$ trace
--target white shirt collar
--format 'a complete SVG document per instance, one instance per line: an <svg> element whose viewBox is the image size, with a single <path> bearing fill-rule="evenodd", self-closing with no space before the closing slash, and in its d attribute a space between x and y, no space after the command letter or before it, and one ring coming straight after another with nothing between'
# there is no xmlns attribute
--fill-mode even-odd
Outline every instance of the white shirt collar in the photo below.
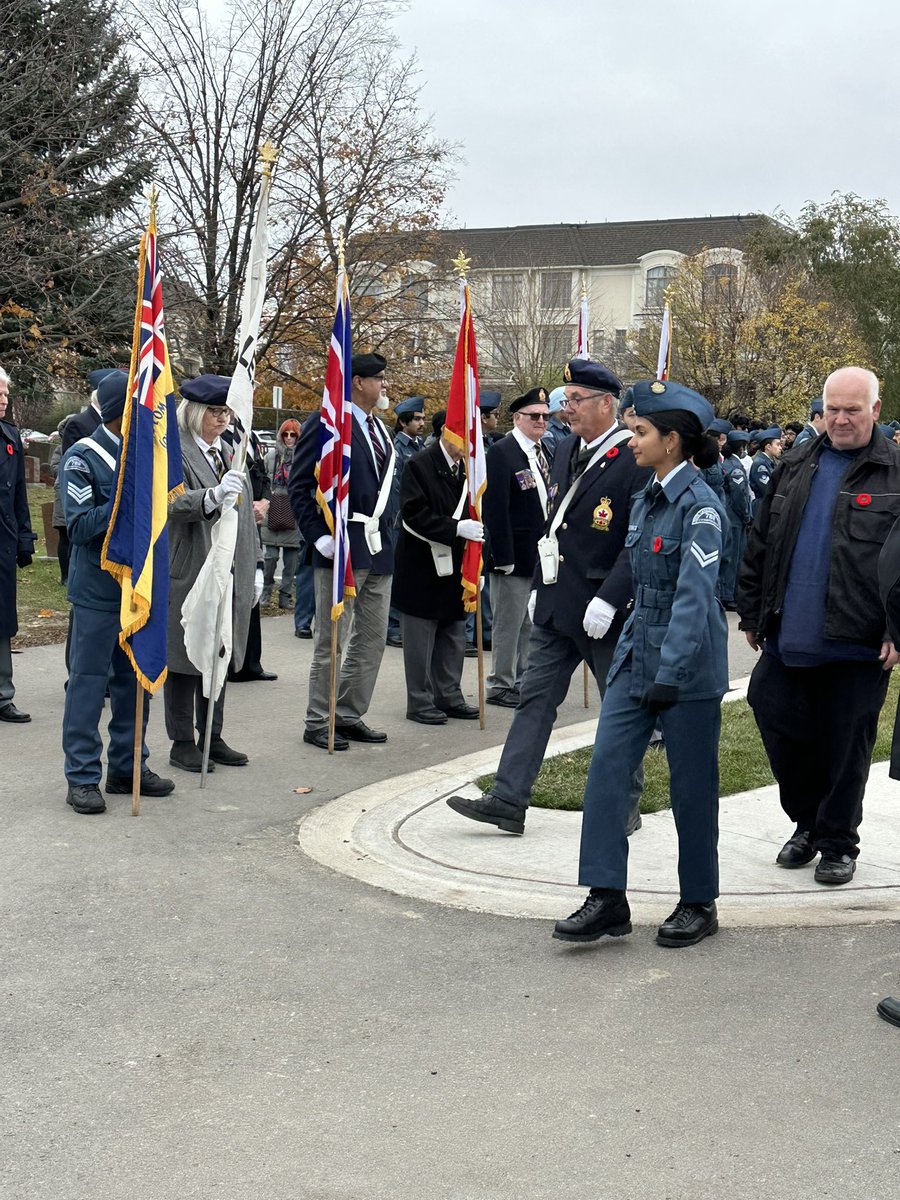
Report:
<svg viewBox="0 0 900 1200"><path fill-rule="evenodd" d="M536 452L536 443L523 434L515 425L511 431L512 436L528 457L533 457Z"/></svg>
<svg viewBox="0 0 900 1200"><path fill-rule="evenodd" d="M438 443L445 460L450 469L455 472L455 468L456 464L447 451L442 441L439 441Z"/></svg>
<svg viewBox="0 0 900 1200"><path fill-rule="evenodd" d="M580 439L579 451L583 451L589 449L595 449L611 436L619 430L619 425L613 422L613 425L603 433L589 443L586 443L584 439Z"/></svg>
<svg viewBox="0 0 900 1200"><path fill-rule="evenodd" d="M204 455L208 456L210 451L213 449L221 453L222 449L221 439L217 436L215 440L211 445L194 433L193 437L196 444L201 450Z"/></svg>

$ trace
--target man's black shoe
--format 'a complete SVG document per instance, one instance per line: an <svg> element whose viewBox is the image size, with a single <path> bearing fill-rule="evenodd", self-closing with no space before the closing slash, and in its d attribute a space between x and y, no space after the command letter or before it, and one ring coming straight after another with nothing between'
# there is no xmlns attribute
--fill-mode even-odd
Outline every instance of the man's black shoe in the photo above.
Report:
<svg viewBox="0 0 900 1200"><path fill-rule="evenodd" d="M0 708L0 720L15 723L26 723L31 721L31 715L20 710L11 702Z"/></svg>
<svg viewBox="0 0 900 1200"><path fill-rule="evenodd" d="M144 769L140 777L140 795L150 797L163 797L172 793L176 787L173 780L161 777L149 769ZM108 775L105 789L108 794L132 794L132 778Z"/></svg>
<svg viewBox="0 0 900 1200"><path fill-rule="evenodd" d="M798 828L790 839L786 842L776 858L776 865L791 869L807 865L816 857L817 853L811 842L811 831Z"/></svg>
<svg viewBox="0 0 900 1200"><path fill-rule="evenodd" d="M512 689L507 689L496 693L486 698L486 703L492 705L515 709L517 708L520 700L519 693Z"/></svg>
<svg viewBox="0 0 900 1200"><path fill-rule="evenodd" d="M177 741L172 744L169 758L170 764L192 773L200 773L202 766L202 752L193 742L183 741ZM211 760L208 765L208 773L214 772L215 767Z"/></svg>
<svg viewBox="0 0 900 1200"><path fill-rule="evenodd" d="M220 738L211 740L210 749L210 760L222 765L235 766L243 766L248 764L249 760L247 755L231 748Z"/></svg>
<svg viewBox="0 0 900 1200"><path fill-rule="evenodd" d="M662 946L679 947L694 945L706 937L714 934L718 931L717 904L713 901L705 904L679 902L672 914L658 927L656 942Z"/></svg>
<svg viewBox="0 0 900 1200"><path fill-rule="evenodd" d="M336 732L341 734L345 739L367 743L384 743L388 740L386 732L373 730L361 721L352 725L336 725Z"/></svg>
<svg viewBox="0 0 900 1200"><path fill-rule="evenodd" d="M412 713L407 713L407 719L414 722L426 725L435 726L445 725L448 719L446 714L441 710L436 709L432 710L424 710Z"/></svg>
<svg viewBox="0 0 900 1200"><path fill-rule="evenodd" d="M78 814L90 815L106 812L106 806L104 798L97 785L73 785L68 786L67 802Z"/></svg>
<svg viewBox="0 0 900 1200"><path fill-rule="evenodd" d="M269 681L277 680L278 674L263 670L252 672L242 671L228 675L228 682L246 682Z"/></svg>
<svg viewBox="0 0 900 1200"><path fill-rule="evenodd" d="M816 882L831 885L842 885L851 881L856 870L856 862L847 855L837 856L827 856L823 855L815 871L814 878Z"/></svg>
<svg viewBox="0 0 900 1200"><path fill-rule="evenodd" d="M402 637L389 634L386 639L386 646L397 648L402 648L403 644Z"/></svg>
<svg viewBox="0 0 900 1200"><path fill-rule="evenodd" d="M328 750L329 746L328 728L316 730L305 730L303 736L304 743ZM349 741L335 730L333 749L336 751L346 751L349 747Z"/></svg>
<svg viewBox="0 0 900 1200"><path fill-rule="evenodd" d="M479 707L473 706L464 703L440 710L448 717L456 719L471 720L478 719L480 714Z"/></svg>
<svg viewBox="0 0 900 1200"><path fill-rule="evenodd" d="M447 799L448 806L457 813L476 821L495 825L502 831L519 835L524 833L526 809L512 804L487 792L481 799L470 799L459 796L453 796Z"/></svg>
<svg viewBox="0 0 900 1200"><path fill-rule="evenodd" d="M894 1025L900 1027L900 999L892 997L886 997L877 1004L876 1009L877 1014L885 1020Z"/></svg>
<svg viewBox="0 0 900 1200"><path fill-rule="evenodd" d="M300 627L295 630L294 636L301 639L308 640L312 639L312 630L308 627Z"/></svg>
<svg viewBox="0 0 900 1200"><path fill-rule="evenodd" d="M619 937L632 933L630 908L624 891L609 889L592 889L583 905L566 919L556 922L552 936L556 939L574 942L592 942L606 936Z"/></svg>

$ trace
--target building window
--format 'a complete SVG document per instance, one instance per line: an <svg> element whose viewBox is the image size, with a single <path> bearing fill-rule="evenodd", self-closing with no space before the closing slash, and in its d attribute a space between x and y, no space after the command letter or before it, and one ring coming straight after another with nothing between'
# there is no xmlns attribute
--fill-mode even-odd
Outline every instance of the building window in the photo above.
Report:
<svg viewBox="0 0 900 1200"><path fill-rule="evenodd" d="M403 283L403 296L418 312L427 310L429 290L428 279L420 277L410 277Z"/></svg>
<svg viewBox="0 0 900 1200"><path fill-rule="evenodd" d="M649 268L646 273L645 309L662 309L665 303L665 291L671 281L675 276L676 272L675 267L665 266Z"/></svg>
<svg viewBox="0 0 900 1200"><path fill-rule="evenodd" d="M590 349L593 356L604 354L607 342L607 337L604 330L600 328L595 328L590 334Z"/></svg>
<svg viewBox="0 0 900 1200"><path fill-rule="evenodd" d="M541 332L540 347L544 366L561 369L564 365L575 353L575 345L577 338L577 329L571 326L554 326L542 328Z"/></svg>
<svg viewBox="0 0 900 1200"><path fill-rule="evenodd" d="M542 272L541 277L541 308L546 309L562 309L566 310L571 307L572 295L571 274L562 272Z"/></svg>
<svg viewBox="0 0 900 1200"><path fill-rule="evenodd" d="M621 328L616 328L615 333L614 349L616 353L621 354L627 352L627 329Z"/></svg>
<svg viewBox="0 0 900 1200"><path fill-rule="evenodd" d="M520 295L521 277L518 273L493 273L492 278L492 307L497 308L514 309L518 307Z"/></svg>
<svg viewBox="0 0 900 1200"><path fill-rule="evenodd" d="M713 304L725 304L730 303L733 297L734 287L737 275L737 266L732 263L719 262L706 265L703 270L702 298L704 303Z"/></svg>
<svg viewBox="0 0 900 1200"><path fill-rule="evenodd" d="M517 361L518 337L516 329L497 329L493 331L492 336L494 347L493 361L495 365L509 369Z"/></svg>

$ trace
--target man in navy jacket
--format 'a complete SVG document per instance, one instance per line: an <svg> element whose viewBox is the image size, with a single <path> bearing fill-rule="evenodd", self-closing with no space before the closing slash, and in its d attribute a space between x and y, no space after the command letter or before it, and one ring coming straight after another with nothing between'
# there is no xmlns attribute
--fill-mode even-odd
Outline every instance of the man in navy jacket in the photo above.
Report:
<svg viewBox="0 0 900 1200"><path fill-rule="evenodd" d="M355 598L346 602L338 627L339 678L336 711L334 750L347 750L350 741L384 743L388 736L367 726L363 720L371 700L385 646L393 569L392 529L395 515L391 502L395 454L388 431L374 413L385 388L386 360L379 354L354 354L351 361L353 422L349 484L349 527L350 555L356 592ZM319 457L320 415L315 413L304 422L289 481L289 494L301 535L311 551L315 585L316 619L304 742L324 749L328 747L332 582L335 543L316 499L315 469Z"/></svg>

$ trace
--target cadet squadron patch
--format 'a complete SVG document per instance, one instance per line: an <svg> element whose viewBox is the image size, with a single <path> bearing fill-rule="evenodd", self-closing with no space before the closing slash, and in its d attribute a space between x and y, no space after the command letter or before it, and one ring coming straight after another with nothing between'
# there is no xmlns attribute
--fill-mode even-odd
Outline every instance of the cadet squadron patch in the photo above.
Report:
<svg viewBox="0 0 900 1200"><path fill-rule="evenodd" d="M721 521L719 515L715 509L711 507L706 507L697 511L692 521L691 525L709 524L713 526L721 532Z"/></svg>
<svg viewBox="0 0 900 1200"><path fill-rule="evenodd" d="M87 471L89 468L87 462L82 458L74 454L67 457L64 467L64 471L77 470Z"/></svg>

